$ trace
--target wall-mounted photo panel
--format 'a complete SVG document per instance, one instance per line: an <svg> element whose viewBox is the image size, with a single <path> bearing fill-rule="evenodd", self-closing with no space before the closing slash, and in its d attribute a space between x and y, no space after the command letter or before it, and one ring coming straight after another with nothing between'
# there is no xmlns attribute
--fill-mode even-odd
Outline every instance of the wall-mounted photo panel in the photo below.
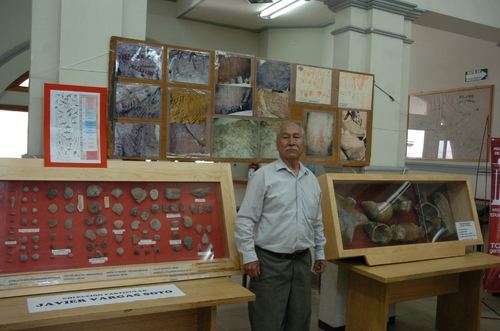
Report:
<svg viewBox="0 0 500 331"><path fill-rule="evenodd" d="M236 86L230 85L218 84L215 85L214 108L214 113L224 115L252 116L253 112L253 97L252 88L248 86Z"/></svg>
<svg viewBox="0 0 500 331"><path fill-rule="evenodd" d="M114 122L114 156L120 158L132 158L136 157L147 158L158 158L160 149L160 125L140 123L130 123Z"/></svg>
<svg viewBox="0 0 500 331"><path fill-rule="evenodd" d="M338 107L341 108L367 110L372 110L373 102L373 98L374 76L372 75L352 72L340 71L339 74L339 80L338 85L339 89L338 102Z"/></svg>
<svg viewBox="0 0 500 331"><path fill-rule="evenodd" d="M207 125L191 124L174 124L174 123L170 125L170 130L169 135L170 147L167 156L174 157L193 157L208 156L206 143L207 139Z"/></svg>
<svg viewBox="0 0 500 331"><path fill-rule="evenodd" d="M260 89L268 89L278 91L290 91L291 81L291 63L273 61L264 59L257 59L257 80L256 87Z"/></svg>
<svg viewBox="0 0 500 331"><path fill-rule="evenodd" d="M193 84L208 85L210 76L210 60L211 62L210 52L205 52L181 49L168 48L168 82L173 83L186 83Z"/></svg>
<svg viewBox="0 0 500 331"><path fill-rule="evenodd" d="M179 89L173 88L169 90L169 123L188 124L198 124L205 125L207 121L207 115L209 107L210 97L210 92L206 91L189 89Z"/></svg>
<svg viewBox="0 0 500 331"><path fill-rule="evenodd" d="M215 67L216 73L216 84L221 84L251 86L252 78L252 57L245 56L241 56L224 52L216 51Z"/></svg>
<svg viewBox="0 0 500 331"><path fill-rule="evenodd" d="M327 105L331 105L332 87L332 69L313 67L301 65L296 65L295 94L295 102L300 102L318 104Z"/></svg>
<svg viewBox="0 0 500 331"><path fill-rule="evenodd" d="M286 91L281 91L266 89L258 89L257 102L257 113L258 117L263 117L285 119L290 119L290 105L289 100L290 96L290 92Z"/></svg>
<svg viewBox="0 0 500 331"><path fill-rule="evenodd" d="M116 46L116 74L121 77L138 78L156 80L162 80L163 56L163 47L159 46L158 47L139 43L131 43L119 41Z"/></svg>
<svg viewBox="0 0 500 331"><path fill-rule="evenodd" d="M244 159L258 159L258 122L255 120L240 119L223 117L214 117L213 122L212 147L212 158L219 158Z"/></svg>
<svg viewBox="0 0 500 331"><path fill-rule="evenodd" d="M306 113L305 117L306 125L305 129L306 133L306 156L333 156L333 143L336 130L336 113L326 112L310 111L306 110L305 113Z"/></svg>
<svg viewBox="0 0 500 331"><path fill-rule="evenodd" d="M259 121L259 138L260 146L259 159L277 159L279 155L276 144L276 140L278 131L283 125L283 121Z"/></svg>
<svg viewBox="0 0 500 331"><path fill-rule="evenodd" d="M161 86L155 85L128 83L116 83L115 106L115 118L122 117L152 119L160 119L162 110L162 91Z"/></svg>
<svg viewBox="0 0 500 331"><path fill-rule="evenodd" d="M368 154L369 148L369 133L367 129L369 122L369 114L367 111L349 110L340 110L340 138L339 163L357 162L365 162L369 161Z"/></svg>

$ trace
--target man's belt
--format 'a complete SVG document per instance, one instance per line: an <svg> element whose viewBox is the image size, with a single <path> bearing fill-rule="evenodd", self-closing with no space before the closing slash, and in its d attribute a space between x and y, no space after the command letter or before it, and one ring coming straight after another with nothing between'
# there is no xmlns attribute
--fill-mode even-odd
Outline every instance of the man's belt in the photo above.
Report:
<svg viewBox="0 0 500 331"><path fill-rule="evenodd" d="M309 251L309 248L308 248L304 250L297 251L293 253L279 253L267 250L262 248L258 246L256 246L256 247L265 252L276 257L284 259L299 259L306 255Z"/></svg>

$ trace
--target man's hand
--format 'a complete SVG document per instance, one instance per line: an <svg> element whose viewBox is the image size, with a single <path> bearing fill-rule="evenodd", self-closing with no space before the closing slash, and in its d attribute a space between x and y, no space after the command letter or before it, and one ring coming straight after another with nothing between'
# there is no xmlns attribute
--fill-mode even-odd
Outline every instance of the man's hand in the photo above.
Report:
<svg viewBox="0 0 500 331"><path fill-rule="evenodd" d="M259 261L254 261L252 262L251 262L244 264L244 270L246 274L252 278L257 277L260 273Z"/></svg>
<svg viewBox="0 0 500 331"><path fill-rule="evenodd" d="M314 271L318 274L320 274L324 272L326 265L326 261L324 260L316 260L314 264Z"/></svg>

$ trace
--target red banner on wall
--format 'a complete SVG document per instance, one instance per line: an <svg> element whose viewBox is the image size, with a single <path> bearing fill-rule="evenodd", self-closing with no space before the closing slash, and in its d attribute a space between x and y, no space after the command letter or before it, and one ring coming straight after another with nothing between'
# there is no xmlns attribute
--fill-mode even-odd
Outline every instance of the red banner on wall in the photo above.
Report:
<svg viewBox="0 0 500 331"><path fill-rule="evenodd" d="M487 253L493 255L500 256L500 138L491 138L491 184L490 207L489 230ZM500 292L500 267L487 269L485 273L484 286L485 292Z"/></svg>

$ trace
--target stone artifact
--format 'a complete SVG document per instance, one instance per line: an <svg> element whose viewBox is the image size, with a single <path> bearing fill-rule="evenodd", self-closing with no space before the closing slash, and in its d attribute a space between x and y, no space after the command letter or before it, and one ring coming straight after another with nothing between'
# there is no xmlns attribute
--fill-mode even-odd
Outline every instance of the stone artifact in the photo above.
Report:
<svg viewBox="0 0 500 331"><path fill-rule="evenodd" d="M140 225L140 221L136 221L138 220L134 221L131 224L131 228L132 230L136 230L138 229Z"/></svg>
<svg viewBox="0 0 500 331"><path fill-rule="evenodd" d="M24 262L27 261L28 258L27 255L23 254L21 254L19 260L20 258L20 262Z"/></svg>
<svg viewBox="0 0 500 331"><path fill-rule="evenodd" d="M83 195L78 195L78 199L77 208L79 212L82 212L84 208L84 199Z"/></svg>
<svg viewBox="0 0 500 331"><path fill-rule="evenodd" d="M85 219L85 223L88 225L93 225L95 221L94 217L90 217L92 218Z"/></svg>
<svg viewBox="0 0 500 331"><path fill-rule="evenodd" d="M150 197L153 201L158 199L159 194L157 189L152 189L150 192Z"/></svg>
<svg viewBox="0 0 500 331"><path fill-rule="evenodd" d="M56 237L56 234L54 233L49 233L49 239L50 237L53 241Z"/></svg>
<svg viewBox="0 0 500 331"><path fill-rule="evenodd" d="M157 204L153 204L151 207L151 212L155 214L159 212L159 206Z"/></svg>
<svg viewBox="0 0 500 331"><path fill-rule="evenodd" d="M94 248L95 247L93 243L88 243L86 246L87 251L92 251Z"/></svg>
<svg viewBox="0 0 500 331"><path fill-rule="evenodd" d="M100 228L96 230L96 231L97 236L104 237L102 236L107 236L107 229L105 228Z"/></svg>
<svg viewBox="0 0 500 331"><path fill-rule="evenodd" d="M151 229L152 229L157 232L161 229L161 222L157 219L155 218L150 221L150 225Z"/></svg>
<svg viewBox="0 0 500 331"><path fill-rule="evenodd" d="M209 225L206 226L206 231L210 234L212 231L212 227Z"/></svg>
<svg viewBox="0 0 500 331"><path fill-rule="evenodd" d="M33 192L36 192L34 193L38 192L39 188L38 187L34 187L33 190Z"/></svg>
<svg viewBox="0 0 500 331"><path fill-rule="evenodd" d="M39 248L39 246L38 245L34 245L33 248L34 250L38 250Z"/></svg>
<svg viewBox="0 0 500 331"><path fill-rule="evenodd" d="M73 248L73 243L69 243L68 246L68 248Z"/></svg>
<svg viewBox="0 0 500 331"><path fill-rule="evenodd" d="M110 194L112 196L117 199L119 199L123 193L123 191L119 188L113 188Z"/></svg>
<svg viewBox="0 0 500 331"><path fill-rule="evenodd" d="M48 208L49 212L51 212L53 214L58 211L57 205L53 204L51 204L51 206L50 204Z"/></svg>
<svg viewBox="0 0 500 331"><path fill-rule="evenodd" d="M188 216L186 215L182 217L183 221L183 225L187 228L189 229L193 224L193 220Z"/></svg>
<svg viewBox="0 0 500 331"><path fill-rule="evenodd" d="M115 236L115 242L120 243L123 241L123 235L118 235L120 234L116 235Z"/></svg>
<svg viewBox="0 0 500 331"><path fill-rule="evenodd" d="M24 214L28 213L27 212L27 208L26 207L22 207L21 209L21 213Z"/></svg>
<svg viewBox="0 0 500 331"><path fill-rule="evenodd" d="M21 225L27 225L28 224L28 220L25 218L24 217L21 221Z"/></svg>
<svg viewBox="0 0 500 331"><path fill-rule="evenodd" d="M354 235L354 231L358 226L367 224L370 222L366 216L355 209L356 202L353 198L349 197L345 198L336 193L335 195L338 214L341 231L342 240L344 245L351 244Z"/></svg>
<svg viewBox="0 0 500 331"><path fill-rule="evenodd" d="M100 245L102 249L108 248L107 247L108 245L106 241L105 241Z"/></svg>
<svg viewBox="0 0 500 331"><path fill-rule="evenodd" d="M118 215L120 215L123 211L124 209L122 205L123 204L117 203L113 205L112 210Z"/></svg>
<svg viewBox="0 0 500 331"><path fill-rule="evenodd" d="M160 235L156 234L154 236L154 240L156 241L160 240Z"/></svg>
<svg viewBox="0 0 500 331"><path fill-rule="evenodd" d="M167 204L163 204L162 207L162 211L165 213L169 213L169 209Z"/></svg>
<svg viewBox="0 0 500 331"><path fill-rule="evenodd" d="M387 224L378 222L368 222L370 223L364 225L364 228L369 237L372 242L381 243L387 243L391 241L392 239L392 230Z"/></svg>
<svg viewBox="0 0 500 331"><path fill-rule="evenodd" d="M390 226L393 233L392 240L396 241L400 241L409 242L416 241L424 237L426 231L421 227L413 223L400 223L398 224L394 224Z"/></svg>
<svg viewBox="0 0 500 331"><path fill-rule="evenodd" d="M206 206L206 207L205 209L207 213L211 213L212 209L212 208L211 204L207 203Z"/></svg>
<svg viewBox="0 0 500 331"><path fill-rule="evenodd" d="M102 255L101 251L97 250L95 252L95 256L96 258L100 258Z"/></svg>
<svg viewBox="0 0 500 331"><path fill-rule="evenodd" d="M92 214L96 214L102 210L101 206L98 202L94 201L88 205L88 211Z"/></svg>
<svg viewBox="0 0 500 331"><path fill-rule="evenodd" d="M48 199L53 199L58 193L57 189L53 188L50 189L45 193Z"/></svg>
<svg viewBox="0 0 500 331"><path fill-rule="evenodd" d="M120 247L116 249L116 253L121 256L122 254L123 256L124 250L124 249Z"/></svg>
<svg viewBox="0 0 500 331"><path fill-rule="evenodd" d="M149 212L146 210L142 212L141 214L141 218L144 222L145 221L149 218Z"/></svg>
<svg viewBox="0 0 500 331"><path fill-rule="evenodd" d="M138 237L135 233L132 237L132 241L133 245L136 245L140 240L139 235Z"/></svg>
<svg viewBox="0 0 500 331"><path fill-rule="evenodd" d="M180 251L181 250L181 246L179 245L174 245L173 248L175 251Z"/></svg>
<svg viewBox="0 0 500 331"><path fill-rule="evenodd" d="M180 232L176 232L176 231L172 233L172 237L173 239L177 239L180 238Z"/></svg>
<svg viewBox="0 0 500 331"><path fill-rule="evenodd" d="M208 234L204 234L202 238L201 243L204 245L208 245L209 243L209 239L207 235Z"/></svg>
<svg viewBox="0 0 500 331"><path fill-rule="evenodd" d="M190 237L185 237L183 241L184 244L187 249L189 250L193 248L193 239Z"/></svg>
<svg viewBox="0 0 500 331"><path fill-rule="evenodd" d="M202 247L201 244L198 244L197 247L197 251L200 252L202 251Z"/></svg>
<svg viewBox="0 0 500 331"><path fill-rule="evenodd" d="M65 221L64 226L64 228L68 230L70 230L73 226L73 218L69 218Z"/></svg>
<svg viewBox="0 0 500 331"><path fill-rule="evenodd" d="M132 216L136 216L139 215L139 208L137 207L133 207L131 210L131 214Z"/></svg>
<svg viewBox="0 0 500 331"><path fill-rule="evenodd" d="M0 195L0 207L2 203L4 198L3 195Z"/></svg>
<svg viewBox="0 0 500 331"><path fill-rule="evenodd" d="M51 227L52 228L56 226L57 224L57 220L49 220L48 224L50 228Z"/></svg>
<svg viewBox="0 0 500 331"><path fill-rule="evenodd" d="M134 254L137 255L141 254L140 253L140 251L138 250L134 250Z"/></svg>
<svg viewBox="0 0 500 331"><path fill-rule="evenodd" d="M123 227L124 223L122 220L117 220L113 222L114 227L117 229L121 229Z"/></svg>
<svg viewBox="0 0 500 331"><path fill-rule="evenodd" d="M27 191L28 193L29 189L27 186L24 186L22 190L22 191L26 193Z"/></svg>
<svg viewBox="0 0 500 331"><path fill-rule="evenodd" d="M103 225L107 220L107 218L103 215L98 215L96 219L95 225L98 227Z"/></svg>
<svg viewBox="0 0 500 331"><path fill-rule="evenodd" d="M421 192L417 197L416 204L414 208L418 218L420 226L425 229L426 233L434 234L441 228L442 224L441 215L439 209L434 205L428 202L427 196L427 192Z"/></svg>
<svg viewBox="0 0 500 331"><path fill-rule="evenodd" d="M198 210L199 214L203 214L204 210L203 204L200 204Z"/></svg>
<svg viewBox="0 0 500 331"><path fill-rule="evenodd" d="M442 225L445 229L441 236L445 238L457 232L456 227L452 213L450 209L448 199L441 193L437 192L434 196L434 203L439 211L441 215Z"/></svg>
<svg viewBox="0 0 500 331"><path fill-rule="evenodd" d="M196 227L195 228L198 234L201 234L202 230L202 225L196 225Z"/></svg>
<svg viewBox="0 0 500 331"><path fill-rule="evenodd" d="M185 208L182 203L179 203L179 208L180 212L184 212L185 210Z"/></svg>
<svg viewBox="0 0 500 331"><path fill-rule="evenodd" d="M38 212L37 208L32 208L32 213L35 214Z"/></svg>
<svg viewBox="0 0 500 331"><path fill-rule="evenodd" d="M190 191L191 194L195 196L200 198L204 197L208 194L210 189L208 188L198 188L200 189L195 189Z"/></svg>
<svg viewBox="0 0 500 331"><path fill-rule="evenodd" d="M36 253L32 255L32 258L35 262L36 261L40 258L40 255Z"/></svg>
<svg viewBox="0 0 500 331"><path fill-rule="evenodd" d="M92 230L88 229L85 233L85 237L90 240L93 241L96 239L96 236Z"/></svg>
<svg viewBox="0 0 500 331"><path fill-rule="evenodd" d="M69 234L71 235L68 235L68 239L72 240L73 239L73 235Z"/></svg>
<svg viewBox="0 0 500 331"><path fill-rule="evenodd" d="M195 204L190 204L189 207L192 213L194 214L196 213L196 209Z"/></svg>
<svg viewBox="0 0 500 331"><path fill-rule="evenodd" d="M73 191L71 187L67 186L65 186L63 190L63 194L64 198L68 200L72 198L73 196Z"/></svg>
<svg viewBox="0 0 500 331"><path fill-rule="evenodd" d="M97 197L102 193L103 189L98 185L93 184L88 186L86 192L86 196L90 198Z"/></svg>
<svg viewBox="0 0 500 331"><path fill-rule="evenodd" d="M173 227L175 228L179 226L180 222L177 220L173 220L171 223L172 227Z"/></svg>
<svg viewBox="0 0 500 331"><path fill-rule="evenodd" d="M70 213L74 212L75 208L75 205L73 203L69 203L69 204L65 206L65 210L69 213Z"/></svg>
<svg viewBox="0 0 500 331"><path fill-rule="evenodd" d="M147 193L144 189L137 187L131 190L131 192L132 196L137 203L141 203L147 197Z"/></svg>
<svg viewBox="0 0 500 331"><path fill-rule="evenodd" d="M32 241L35 243L38 243L39 239L39 237L40 236L36 235L32 237Z"/></svg>
<svg viewBox="0 0 500 331"><path fill-rule="evenodd" d="M23 236L20 240L20 242L24 244L27 243L28 239L26 236Z"/></svg>
<svg viewBox="0 0 500 331"><path fill-rule="evenodd" d="M181 192L180 188L165 188L165 198L169 200L179 200L180 198Z"/></svg>
<svg viewBox="0 0 500 331"><path fill-rule="evenodd" d="M24 197L20 200L24 203L25 203L29 200L25 197ZM0 199L3 200L3 196L0 195ZM1 200L0 203L1 205Z"/></svg>
<svg viewBox="0 0 500 331"><path fill-rule="evenodd" d="M174 203L173 202L170 206L170 210L174 213L178 213L179 211L179 210L178 206Z"/></svg>
<svg viewBox="0 0 500 331"><path fill-rule="evenodd" d="M33 219L32 222L33 225L35 225L39 222L38 221L37 219Z"/></svg>

